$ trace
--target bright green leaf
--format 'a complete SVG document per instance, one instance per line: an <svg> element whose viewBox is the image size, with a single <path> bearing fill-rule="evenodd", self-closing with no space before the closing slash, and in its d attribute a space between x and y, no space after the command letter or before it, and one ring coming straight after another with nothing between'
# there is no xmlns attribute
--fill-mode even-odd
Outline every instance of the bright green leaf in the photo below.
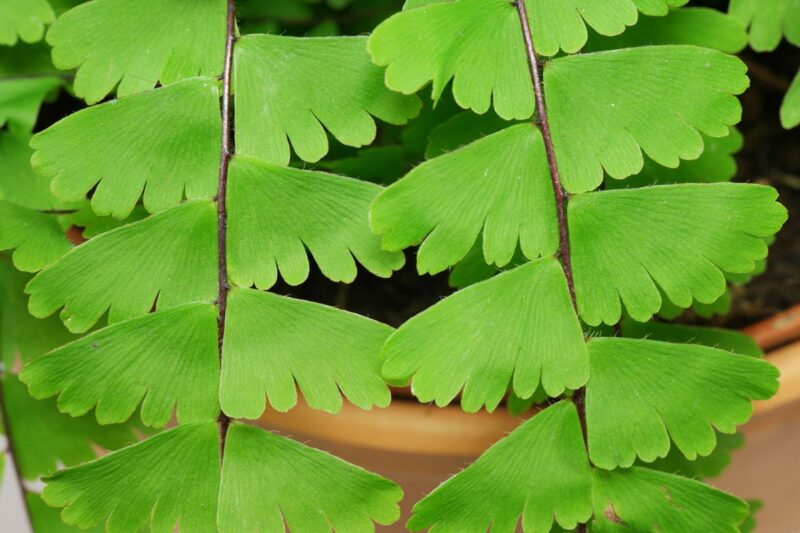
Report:
<svg viewBox="0 0 800 533"><path fill-rule="evenodd" d="M382 188L374 184L324 173L277 166L254 159L238 156L231 161L228 188L228 208L229 274L233 283L241 287L255 286L266 290L276 282L278 273L291 285L298 285L307 279L309 273L308 250L325 276L334 281L352 282L357 273L356 260L372 273L381 277L388 277L405 263L402 253L381 250L379 238L371 233L368 224L369 204Z"/></svg>
<svg viewBox="0 0 800 533"><path fill-rule="evenodd" d="M43 475L51 474L64 465L71 466L96 458L95 445L109 450L118 448L134 441L134 436L129 427L117 425L113 426L101 426L90 416L72 418L59 412L54 401L37 401L29 396L24 385L14 375L6 374L3 379L3 387L15 448L16 460L24 479L34 480Z"/></svg>
<svg viewBox="0 0 800 533"><path fill-rule="evenodd" d="M651 16L663 16L667 14L670 7L679 7L685 5L690 0L631 0L643 14Z"/></svg>
<svg viewBox="0 0 800 533"><path fill-rule="evenodd" d="M591 516L591 474L583 443L580 424L576 410L572 403L564 401L537 414L506 437L496 443L475 462L440 486L414 506L414 514L408 524L409 530L418 531L428 528L431 533L485 532L490 528L493 533L513 533L521 514L522 529L527 533L549 532L554 522L564 528L571 529Z"/></svg>
<svg viewBox="0 0 800 533"><path fill-rule="evenodd" d="M265 408L265 395L273 407L280 411L287 411L296 405L298 386L309 406L313 408L335 413L342 407L342 395L364 410L376 405L385 408L390 402L390 393L381 377L379 356L382 345L392 331L390 327L357 315L319 304L251 290L235 289L229 296L224 344L220 397L223 409L230 417L256 419Z"/></svg>
<svg viewBox="0 0 800 533"><path fill-rule="evenodd" d="M55 19L55 14L47 0L3 0L0 4L0 45L16 45L19 39L28 43L39 41L44 35L45 26L51 24Z"/></svg>
<svg viewBox="0 0 800 533"><path fill-rule="evenodd" d="M586 390L586 410L590 456L594 464L602 468L629 467L637 456L648 462L667 455L671 440L689 460L710 454L716 444L714 428L724 433L733 433L738 425L747 421L752 413L751 401L770 398L777 390L778 370L764 360L694 344L680 344L646 340L614 338L594 338L589 343L591 374Z"/></svg>
<svg viewBox="0 0 800 533"><path fill-rule="evenodd" d="M123 422L130 418L138 404L142 403L141 419L145 425L162 426L169 421L176 407L178 421L185 422L207 419L214 420L219 412L217 397L219 369L217 346L217 325L216 308L209 304L188 304L112 325L55 350L26 367L20 376L35 398L47 398L58 394L58 409L74 416L83 415L96 406L96 417L102 423Z"/></svg>
<svg viewBox="0 0 800 533"><path fill-rule="evenodd" d="M608 472L595 468L593 479L593 492L595 519L591 527L592 532L603 533L634 531L658 531L666 533L681 533L691 531L739 532L738 526L748 515L748 505L739 499L697 481L642 468L636 467L631 469Z"/></svg>
<svg viewBox="0 0 800 533"><path fill-rule="evenodd" d="M639 465L670 474L674 474L695 479L709 479L719 476L730 464L733 452L744 445L744 436L740 433L728 434L716 433L717 445L712 453L704 457L698 457L693 461L688 460L677 448L672 447L666 457L659 459L652 463Z"/></svg>
<svg viewBox="0 0 800 533"><path fill-rule="evenodd" d="M164 85L195 76L216 76L221 74L224 55L227 5L226 0L194 0L189 3L178 0L138 0L133 4L126 0L94 0L78 6L61 16L48 32L47 41L53 48L53 62L59 68L66 70L78 68L74 84L75 93L91 104L100 101L117 87L117 95L123 96L155 87L158 82ZM149 120L139 117L139 122L148 127L148 137L152 137L157 130Z"/></svg>
<svg viewBox="0 0 800 533"><path fill-rule="evenodd" d="M622 313L622 304L633 319L644 323L662 306L661 290L675 306L689 307L694 299L709 304L721 296L726 288L724 272L747 273L756 267L755 261L765 258L768 249L763 239L778 231L787 218L786 210L776 200L777 192L770 187L752 184L717 183L668 185L635 189L596 192L573 197L568 208L571 248L578 308L582 319L590 325L617 323Z"/></svg>
<svg viewBox="0 0 800 533"><path fill-rule="evenodd" d="M162 210L180 202L184 196L189 199L211 198L216 192L219 169L219 152L221 131L217 83L207 78L195 78L168 87L113 101L72 114L34 137L31 144L36 151L31 162L36 171L53 179L52 190L59 199L66 201L81 200L96 186L92 196L92 207L98 214L126 218L142 195L146 209L152 212Z"/></svg>
<svg viewBox="0 0 800 533"><path fill-rule="evenodd" d="M390 337L383 349L384 364L383 375L392 383L406 383L411 380L413 393L423 402L435 401L440 407L449 404L463 388L462 408L473 413L485 405L488 410L493 410L504 396L510 384L521 399L531 396L540 384L551 397L559 396L566 388L575 389L585 384L588 377L587 353L581 329L572 307L563 271L556 259L541 259L501 274L489 280L459 291L409 320Z"/></svg>
<svg viewBox="0 0 800 533"><path fill-rule="evenodd" d="M609 37L592 35L583 51L595 51L654 45L687 44L717 49L729 53L737 53L747 45L747 35L741 23L733 17L715 9L703 7L672 9L665 16L641 17L637 23L618 36Z"/></svg>
<svg viewBox="0 0 800 533"><path fill-rule="evenodd" d="M385 82L390 89L407 94L415 93L433 81L433 100L439 100L448 83L453 79L453 92L456 102L462 107L483 114L493 105L498 115L506 119L527 119L534 113L534 98L519 17L513 5L506 0L462 0L454 2L437 3L395 14L376 28L369 41L369 51L376 65L386 66Z"/></svg>
<svg viewBox="0 0 800 533"><path fill-rule="evenodd" d="M6 80L0 79L0 128L7 122L13 126L18 126L25 131L32 130L37 118L40 106L47 95L62 84L61 78L53 77L43 77L39 78L25 78Z"/></svg>
<svg viewBox="0 0 800 533"><path fill-rule="evenodd" d="M781 105L780 112L780 118L782 126L786 129L790 129L800 125L800 71L798 71L787 92Z"/></svg>
<svg viewBox="0 0 800 533"><path fill-rule="evenodd" d="M34 531L45 533L79 533L85 531L73 526L69 526L63 523L57 510L45 504L40 495L34 492L27 492L26 499ZM103 533L103 527L98 527L90 529L89 533Z"/></svg>
<svg viewBox="0 0 800 533"><path fill-rule="evenodd" d="M763 352L756 342L750 337L739 331L708 327L703 327L657 322L640 323L632 320L625 320L620 324L623 337L655 340L669 342L698 344L753 357L761 357Z"/></svg>
<svg viewBox="0 0 800 533"><path fill-rule="evenodd" d="M784 35L793 45L800 46L800 0L731 0L729 7L729 13L738 19L748 28L750 43L754 50L761 52L775 50Z"/></svg>
<svg viewBox="0 0 800 533"><path fill-rule="evenodd" d="M53 262L67 252L72 246L66 238L55 216L38 212L0 199L0 250L14 250L12 257L15 266L21 271L32 272L42 269Z"/></svg>
<svg viewBox="0 0 800 533"><path fill-rule="evenodd" d="M105 522L107 533L139 531L147 524L152 531L165 532L174 531L179 521L181 533L205 532L215 530L220 472L218 427L212 422L182 425L89 463L58 472L45 480L47 484L42 496L47 505L64 508L61 518L68 524L88 528Z"/></svg>
<svg viewBox="0 0 800 533"><path fill-rule="evenodd" d="M286 525L290 531L366 533L374 531L373 521L387 526L399 518L400 512L397 503L402 498L402 490L393 482L349 464L337 458L294 441L251 426L234 424L230 429L227 437L220 495L219 530L225 533L236 533L248 531L276 532L283 531Z"/></svg>
<svg viewBox="0 0 800 533"><path fill-rule="evenodd" d="M35 277L25 289L31 296L28 308L35 317L45 317L63 307L60 316L71 332L84 332L97 322L105 312L109 310L109 322L114 323L145 314L156 304L159 310L188 302L211 302L217 295L216 207L212 202L198 201L184 204L101 235L74 249Z"/></svg>
<svg viewBox="0 0 800 533"><path fill-rule="evenodd" d="M564 186L572 193L584 192L595 188L602 182L604 171L613 178L622 179L639 172L644 164L643 153L660 165L674 168L683 160L699 158L703 151L703 134L713 137L728 136L729 128L740 120L741 107L734 95L742 93L748 86L745 64L737 58L714 50L684 45L642 47L558 58L548 63L545 69L544 80L553 139Z"/></svg>
<svg viewBox="0 0 800 533"><path fill-rule="evenodd" d="M0 199L25 207L36 210L52 210L61 206L50 191L50 181L34 172L30 164L30 159L33 153L28 144L30 140L29 134L0 131Z"/></svg>
<svg viewBox="0 0 800 533"><path fill-rule="evenodd" d="M482 231L484 255L487 263L502 266L511 261L518 244L528 259L554 254L558 246L554 195L551 183L541 134L531 124L520 124L488 136L469 145L419 165L404 178L384 191L373 204L370 215L372 230L381 235L383 249L398 250L422 242L417 258L419 273L439 273L464 258Z"/></svg>
<svg viewBox="0 0 800 533"><path fill-rule="evenodd" d="M402 124L419 112L420 104L418 98L394 94L383 85L381 70L370 63L366 48L366 37L302 38L267 35L251 35L240 38L235 48L236 111L236 153L257 157L279 165L287 165L290 158L289 143L301 159L312 162L319 161L328 151L327 131L343 144L358 147L371 143L376 135L376 125L371 115L393 124ZM320 90L307 90L315 86Z"/></svg>

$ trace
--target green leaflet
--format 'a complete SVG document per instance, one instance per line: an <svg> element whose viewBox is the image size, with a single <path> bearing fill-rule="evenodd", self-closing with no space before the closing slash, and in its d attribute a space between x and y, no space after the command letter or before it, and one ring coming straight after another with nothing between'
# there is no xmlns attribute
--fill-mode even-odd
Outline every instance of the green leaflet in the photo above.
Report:
<svg viewBox="0 0 800 533"><path fill-rule="evenodd" d="M39 494L32 492L28 492L26 496L28 509L32 520L32 525L35 532L52 533L79 533L84 530L64 524L60 518L58 510L48 506L44 503ZM91 529L89 533L103 533L103 527L97 527Z"/></svg>
<svg viewBox="0 0 800 533"><path fill-rule="evenodd" d="M352 156L328 161L321 161L316 165L321 168L339 174L379 184L388 184L397 180L410 169L411 163L407 160L404 147L399 145L388 145L364 148Z"/></svg>
<svg viewBox="0 0 800 533"><path fill-rule="evenodd" d="M472 413L484 406L491 411L497 406L511 385L520 398L532 396L540 383L550 397L560 396L566 388L576 389L584 385L588 377L588 364L584 339L572 306L562 269L556 259L540 259L457 292L409 320L390 337L383 349L384 364L383 375L393 384L412 382L412 390L421 402L435 401L438 406L448 405L463 387L462 408Z"/></svg>
<svg viewBox="0 0 800 533"><path fill-rule="evenodd" d="M737 167L734 156L743 146L743 137L736 129L731 128L728 136L717 138L703 136L704 151L697 159L681 161L678 167L672 168L661 166L646 158L641 172L622 181L605 176L604 186L609 189L640 187L650 185L678 183L709 183L730 181L734 177Z"/></svg>
<svg viewBox="0 0 800 533"><path fill-rule="evenodd" d="M780 118L782 126L786 129L790 129L800 125L800 70L791 83L788 91L785 96L780 109Z"/></svg>
<svg viewBox="0 0 800 533"><path fill-rule="evenodd" d="M499 131L510 126L509 122L502 119L490 111L482 115L478 115L467 111L455 114L431 130L425 151L425 158L430 159L464 146L485 136Z"/></svg>
<svg viewBox="0 0 800 533"><path fill-rule="evenodd" d="M475 462L440 486L414 506L413 516L408 523L409 530L418 531L428 528L431 533L472 533L484 532L491 527L492 533L513 533L521 514L522 529L527 533L549 532L555 521L562 528L571 529L591 516L591 473L583 444L579 419L574 404L563 401L546 409L522 424L509 435L495 444Z"/></svg>
<svg viewBox="0 0 800 533"><path fill-rule="evenodd" d="M13 263L21 271L32 272L42 269L56 260L73 247L66 238L55 216L38 212L0 199L0 251L13 249Z"/></svg>
<svg viewBox="0 0 800 533"><path fill-rule="evenodd" d="M0 45L14 46L20 38L23 42L32 43L38 41L43 37L45 26L51 24L55 19L55 14L47 0L4 0L0 5Z"/></svg>
<svg viewBox="0 0 800 533"><path fill-rule="evenodd" d="M370 63L366 48L366 37L301 38L269 35L248 35L237 41L235 52L236 149L239 154L256 157L280 165L288 165L290 158L289 142L301 160L316 162L328 152L327 130L343 144L358 147L371 143L376 136L376 127L371 115L393 124L402 124L419 112L421 102L415 97L399 95L388 90L383 84L381 70ZM321 89L309 91L308 86Z"/></svg>
<svg viewBox="0 0 800 533"><path fill-rule="evenodd" d="M644 323L661 308L662 299L659 289L676 305L687 308L694 299L709 304L723 294L726 288L724 272L747 273L756 267L755 261L765 258L768 250L764 240L778 231L787 218L786 210L776 201L777 193L773 188L752 184L717 183L668 185L635 189L596 192L574 196L567 207L578 310L582 319L590 325L618 323L622 312L622 304L633 319Z"/></svg>
<svg viewBox="0 0 800 533"><path fill-rule="evenodd" d="M71 226L82 229L81 235L85 238L89 239L98 235L127 224L144 219L148 216L148 212L143 207L137 205L128 217L122 220L109 216L99 216L93 211L89 202L86 201L70 205L74 210L73 212L63 216L61 219Z"/></svg>
<svg viewBox="0 0 800 533"><path fill-rule="evenodd" d="M86 464L60 471L45 480L47 484L42 496L47 505L64 508L61 516L65 523L83 528L93 527L104 522L108 533L139 531L147 524L153 532L173 532L179 521L181 533L205 532L211 530L216 518L220 471L218 428L214 421L182 425Z"/></svg>
<svg viewBox="0 0 800 533"><path fill-rule="evenodd" d="M56 316L42 320L32 317L27 311L27 298L23 295L23 290L31 275L19 272L4 258L0 256L0 359L6 368L13 368L18 360L24 364L35 359L50 350L73 339Z"/></svg>
<svg viewBox="0 0 800 533"><path fill-rule="evenodd" d="M729 13L743 23L749 31L749 38L751 46L754 50L761 52L774 50L780 42L783 35L793 45L800 46L800 0L773 0L766 2L759 0L731 0L729 7Z"/></svg>
<svg viewBox="0 0 800 533"><path fill-rule="evenodd" d="M684 45L651 46L557 58L546 65L544 79L550 121L557 158L565 188L573 194L595 189L602 181L604 171L613 178L621 179L639 172L643 165L643 153L660 165L676 168L681 159L697 159L704 149L701 133L713 137L728 136L729 127L740 120L741 107L734 95L742 93L748 86L745 64L739 59L714 50Z"/></svg>
<svg viewBox="0 0 800 533"><path fill-rule="evenodd" d="M128 217L141 195L147 209L152 212L159 211L179 203L185 195L188 199L210 198L215 195L219 168L219 151L221 131L217 83L209 78L194 78L165 88L153 90L79 111L67 117L34 137L31 144L36 151L31 162L36 171L52 179L52 190L59 199L69 201L81 200L96 185L91 201L93 209L100 215L112 215L120 219ZM110 3L97 0L92 3Z"/></svg>
<svg viewBox="0 0 800 533"><path fill-rule="evenodd" d="M71 332L86 332L108 310L110 324L148 313L155 304L162 309L189 302L211 302L217 295L216 209L212 202L196 201L180 205L145 219L105 233L74 249L37 275L25 289L30 296L29 309L35 317L45 317L63 307L60 316Z"/></svg>
<svg viewBox="0 0 800 533"><path fill-rule="evenodd" d="M349 464L326 453L254 427L240 424L232 424L227 438L219 502L219 530L224 533L284 531L286 525L290 531L366 533L374 531L372 521L387 525L397 520L400 514L397 503L402 497L402 490L393 482Z"/></svg>
<svg viewBox="0 0 800 533"><path fill-rule="evenodd" d="M711 48L730 53L737 53L747 45L747 35L741 23L733 17L715 9L702 7L672 9L665 16L640 17L639 21L620 35L609 37L592 35L583 51L595 51L654 45L685 44Z"/></svg>
<svg viewBox="0 0 800 533"><path fill-rule="evenodd" d="M503 266L510 262L519 243L524 255L530 259L554 254L558 246L554 193L551 184L541 134L529 124L520 124L488 136L464 147L417 166L405 177L385 190L373 203L370 214L372 231L382 235L382 246L388 250L399 250L422 242L417 258L417 268L420 273L438 273L457 263L466 256L481 232L483 236L483 252L487 263Z"/></svg>
<svg viewBox="0 0 800 533"><path fill-rule="evenodd" d="M258 419L264 409L266 395L271 405L279 411L287 411L296 405L298 386L309 406L335 414L342 407L342 395L363 409L369 409L374 405L386 407L391 401L390 392L380 376L380 348L392 331L390 327L357 315L319 304L251 290L234 289L229 297L223 353L220 399L224 412L234 418Z"/></svg>
<svg viewBox="0 0 800 533"><path fill-rule="evenodd" d="M226 0L194 0L189 3L178 0L138 0L134 3L124 0L94 0L78 6L61 16L48 32L47 41L53 48L53 62L59 68L66 70L78 68L74 85L75 94L92 104L100 101L117 87L117 95L122 96L153 88L159 82L164 85L195 76L216 76L221 72L224 55L227 6ZM148 121L139 116L138 122L150 126L148 137L157 132Z"/></svg>
<svg viewBox="0 0 800 533"><path fill-rule="evenodd" d="M698 344L753 357L761 357L763 352L755 341L749 336L738 331L709 327L702 327L656 322L641 323L626 319L621 322L621 332L624 337L655 340L677 343L685 343Z"/></svg>
<svg viewBox="0 0 800 533"><path fill-rule="evenodd" d="M47 95L63 83L58 77L43 77L37 78L4 80L0 77L0 128L8 122L12 127L18 127L25 131L32 130L37 118L40 106Z"/></svg>
<svg viewBox="0 0 800 533"><path fill-rule="evenodd" d="M630 469L610 472L595 468L593 478L593 494L595 518L590 530L598 533L636 531L659 531L665 533L682 533L690 531L739 532L738 526L748 515L748 505L739 499L694 480L641 468L635 467Z"/></svg>
<svg viewBox="0 0 800 533"><path fill-rule="evenodd" d="M497 114L506 119L527 119L534 113L534 100L519 17L511 3L505 0L461 0L454 2L437 3L395 14L377 27L369 40L368 49L376 65L386 66L385 82L390 89L407 94L415 93L427 84L433 82L433 100L438 101L449 81L453 79L453 94L459 106L483 114L493 105Z"/></svg>
<svg viewBox="0 0 800 533"><path fill-rule="evenodd" d="M29 147L30 136L23 133L0 131L0 199L34 210L50 210L60 208L60 204L50 191L50 181L33 171L30 164L30 159L33 152Z"/></svg>
<svg viewBox="0 0 800 533"><path fill-rule="evenodd" d="M26 367L20 375L34 398L46 398L59 394L58 406L61 411L75 416L85 414L96 405L96 418L102 423L123 422L130 418L138 404L142 403L141 417L143 424L160 427L167 424L177 405L177 418L181 423L199 420L214 420L219 413L218 395L219 369L217 346L217 323L216 308L209 304L188 304L114 324L57 349Z"/></svg>
<svg viewBox="0 0 800 533"><path fill-rule="evenodd" d="M277 166L254 159L237 156L231 161L228 188L228 268L231 281L238 286L268 289L276 282L278 273L292 286L304 282L309 274L308 250L325 276L334 281L352 282L357 272L355 258L368 270L379 277L388 277L405 263L402 253L381 250L379 238L370 232L367 215L369 204L381 189L378 185L324 173Z"/></svg>
<svg viewBox="0 0 800 533"><path fill-rule="evenodd" d="M637 456L648 462L665 456L670 448L670 438L688 459L708 455L716 445L715 428L724 433L733 433L736 426L747 421L752 411L751 400L767 399L777 391L779 372L765 360L698 345L665 343L657 341L613 338L595 338L588 342L591 374L586 389L586 410L590 458L594 464L605 469L630 466Z"/></svg>
<svg viewBox="0 0 800 533"><path fill-rule="evenodd" d="M694 479L710 479L718 476L730 465L732 453L743 446L745 442L742 433L727 434L716 432L717 445L712 453L704 457L697 457L694 461L689 460L675 447L671 448L666 457L647 464L637 461L640 466L645 466L650 469L657 470L670 474L675 474Z"/></svg>
<svg viewBox="0 0 800 533"><path fill-rule="evenodd" d="M134 441L134 436L128 426L99 426L91 416L76 418L68 417L59 412L54 401L37 401L29 396L23 384L12 374L6 374L3 378L3 387L15 448L16 458L20 471L25 479L34 480L41 476L51 474L61 467L75 465L96 458L95 445L108 449L115 449Z"/></svg>

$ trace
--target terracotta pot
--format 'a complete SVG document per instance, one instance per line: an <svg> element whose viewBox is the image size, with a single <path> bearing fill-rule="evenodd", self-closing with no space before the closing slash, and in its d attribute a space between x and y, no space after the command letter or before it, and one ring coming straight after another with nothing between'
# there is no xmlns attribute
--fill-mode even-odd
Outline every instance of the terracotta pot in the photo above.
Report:
<svg viewBox="0 0 800 533"><path fill-rule="evenodd" d="M397 481L405 491L402 521L382 531L406 531L403 525L408 518L411 505L446 479L474 460L489 446L515 428L523 419L509 414L502 407L493 413L466 414L456 406L441 408L419 404L400 395L389 408L364 411L346 403L341 412L335 415L315 411L302 402L287 414L267 409L258 423L264 427L281 432ZM730 469L719 481L719 486L744 497L762 499L766 505L759 515L760 530L779 532L800 531L800 519L789 501L800 493L800 470L795 452L800 448L800 342L769 354L769 359L781 369L781 390L772 400L756 403L754 419L743 428L749 445L737 454ZM785 479L784 484L776 483L776 479Z"/></svg>

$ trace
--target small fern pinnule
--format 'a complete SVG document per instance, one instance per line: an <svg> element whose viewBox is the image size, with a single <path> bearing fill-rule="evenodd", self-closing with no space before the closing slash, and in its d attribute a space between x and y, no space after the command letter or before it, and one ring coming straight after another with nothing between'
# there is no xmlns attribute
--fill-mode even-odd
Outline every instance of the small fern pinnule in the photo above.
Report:
<svg viewBox="0 0 800 533"><path fill-rule="evenodd" d="M727 183L733 174L730 156L742 142L733 126L741 116L737 96L749 86L744 64L726 53L744 46L744 32L695 34L687 29L701 20L717 28L738 27L727 15L672 7L685 3L626 0L589 4L556 0L419 0L380 25L369 39L372 61L386 68L386 86L409 95L432 82L432 97L439 100L449 82L457 105L487 118L455 117L432 132L428 159L375 198L370 213L371 225L388 251L419 245L418 272L435 273L454 267L450 281L464 288L409 320L390 336L383 349L383 374L392 384L409 384L419 400L445 406L459 397L463 410L495 409L508 392L516 405L544 404L535 415L415 505L408 528L435 532L588 530L737 531L748 514L747 503L691 478L690 462L731 445L726 438L752 414L751 401L770 397L777 390L777 371L735 333L647 323L656 313L715 303L726 294L728 280L744 279L763 264L769 240L787 218L774 190L760 185ZM650 31L636 31L637 7L642 13ZM584 46L593 51L573 56Z"/></svg>
<svg viewBox="0 0 800 533"><path fill-rule="evenodd" d="M261 531L363 531L397 520L402 492L395 483L295 441L245 423L261 416L267 402L276 410L289 411L298 401L297 388L311 407L338 413L344 398L365 409L390 403L390 391L380 375L380 349L392 328L346 311L265 292L281 279L294 286L309 277L309 252L322 273L334 281L352 282L358 264L384 278L403 265L403 253L383 250L368 225L367 208L382 188L359 180L288 166L293 156L315 163L328 152L328 133L349 147L370 144L377 133L374 118L400 125L418 113L420 100L392 92L383 85L382 70L370 62L365 37L299 38L269 35L239 35L234 0L201 0L189 6L177 0L147 0L132 6L124 0L90 0L60 15L47 34L56 68L75 69L74 93L91 104L32 137L32 163L59 201L74 207L74 219L104 220L81 246L70 246L57 225L37 211L11 212L12 229L3 228L0 249L14 249L17 267L39 272L26 286L31 314L42 318L57 312L71 333L84 334L25 366L20 376L34 398L56 397L59 410L73 416L94 416L102 424L126 422L138 409L144 425L162 428L175 416L175 426L93 461L48 475L42 497L47 504L61 508L64 522L84 528L100 526L109 531ZM33 246L31 233L52 236Z"/></svg>

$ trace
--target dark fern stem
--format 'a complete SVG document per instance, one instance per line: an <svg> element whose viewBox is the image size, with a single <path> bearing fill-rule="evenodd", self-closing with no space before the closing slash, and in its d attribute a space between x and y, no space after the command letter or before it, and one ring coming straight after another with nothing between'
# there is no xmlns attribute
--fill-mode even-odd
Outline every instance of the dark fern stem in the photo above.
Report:
<svg viewBox="0 0 800 533"><path fill-rule="evenodd" d="M569 201L569 195L563 187L556 159L555 151L549 126L544 92L542 80L542 66L536 54L526 8L524 0L516 0L515 5L519 14L536 105L536 124L543 137L551 180L554 191L557 211L559 234L559 247L558 258L564 271L567 282L572 303L577 314L574 281L570 253L569 232L567 218L567 205ZM572 400L578 412L585 446L588 448L585 414L585 387L581 387L573 395ZM576 532L587 532L586 524L578 524Z"/></svg>
<svg viewBox="0 0 800 533"><path fill-rule="evenodd" d="M8 455L10 466L13 469L23 502L27 522L31 531L33 531L33 519L27 498L27 489L21 473L18 461L12 433L5 395L5 388L6 370L2 362L0 364L0 415L7 442L7 447L6 451Z"/></svg>
<svg viewBox="0 0 800 533"><path fill-rule="evenodd" d="M235 42L235 0L228 0L227 8L226 41L224 65L222 77L222 99L221 104L222 134L218 188L216 197L217 209L218 271L218 349L220 368L222 363L222 352L224 340L228 293L230 288L228 281L227 256L227 210L226 201L228 174L230 161L234 150L234 143L232 135L233 127L233 120L231 106L231 72L233 49ZM218 419L220 440L220 459L224 458L224 453L227 433L231 420L224 412L220 411Z"/></svg>

